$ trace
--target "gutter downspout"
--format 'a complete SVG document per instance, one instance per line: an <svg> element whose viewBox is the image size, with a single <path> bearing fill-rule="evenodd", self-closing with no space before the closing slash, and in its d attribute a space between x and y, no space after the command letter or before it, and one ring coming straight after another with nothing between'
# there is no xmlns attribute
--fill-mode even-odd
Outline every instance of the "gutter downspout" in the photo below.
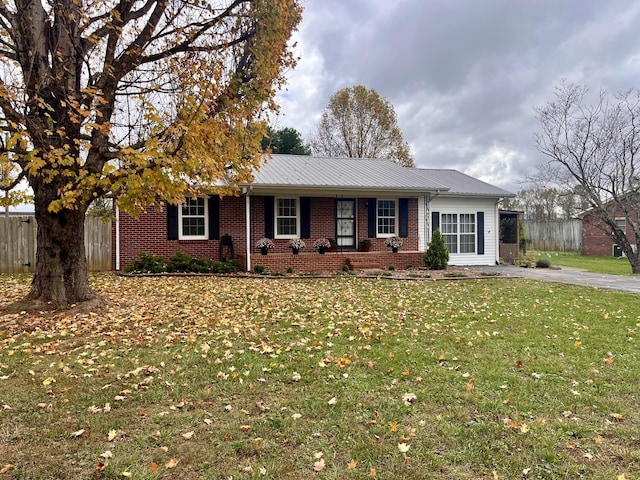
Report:
<svg viewBox="0 0 640 480"><path fill-rule="evenodd" d="M250 197L250 193L251 187L243 188L245 196L245 213L246 235L246 271L251 273L251 220Z"/></svg>
<svg viewBox="0 0 640 480"><path fill-rule="evenodd" d="M119 212L119 208L116 203L115 210L115 266L115 270L118 271L120 270L120 233L119 216L120 216Z"/></svg>

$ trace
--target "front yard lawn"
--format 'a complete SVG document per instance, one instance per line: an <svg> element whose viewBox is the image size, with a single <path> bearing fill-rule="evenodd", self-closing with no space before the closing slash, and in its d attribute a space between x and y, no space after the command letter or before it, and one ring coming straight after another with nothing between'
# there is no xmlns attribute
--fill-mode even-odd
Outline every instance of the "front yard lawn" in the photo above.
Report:
<svg viewBox="0 0 640 480"><path fill-rule="evenodd" d="M640 303L635 295L519 279L393 281L356 278L288 279L202 277L126 278L105 274L91 279L108 304L96 313L6 314L0 317L0 478L27 479L438 479L568 479L631 479L640 477L640 359L637 336L640 323ZM26 294L28 277L0 276L0 305Z"/></svg>
<svg viewBox="0 0 640 480"><path fill-rule="evenodd" d="M632 271L629 262L626 258L607 256L585 256L576 252L541 252L535 251L531 252L537 259L549 260L552 266L563 266L583 269L589 272L618 275L631 275Z"/></svg>

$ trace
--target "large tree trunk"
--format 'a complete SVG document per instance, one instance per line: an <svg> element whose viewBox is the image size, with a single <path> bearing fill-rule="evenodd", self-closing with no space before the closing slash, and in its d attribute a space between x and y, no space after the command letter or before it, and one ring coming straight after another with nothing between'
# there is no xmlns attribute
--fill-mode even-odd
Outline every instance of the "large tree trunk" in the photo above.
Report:
<svg viewBox="0 0 640 480"><path fill-rule="evenodd" d="M632 274L640 274L640 256L636 256L634 257L629 259L631 266L632 270Z"/></svg>
<svg viewBox="0 0 640 480"><path fill-rule="evenodd" d="M36 302L42 306L48 305L52 308L63 307L85 301L94 298L89 282L84 240L85 207L74 210L63 209L56 213L47 211L49 202L36 196L35 203L35 218L37 222L37 237L36 270L32 283L31 290L26 299L31 302Z"/></svg>

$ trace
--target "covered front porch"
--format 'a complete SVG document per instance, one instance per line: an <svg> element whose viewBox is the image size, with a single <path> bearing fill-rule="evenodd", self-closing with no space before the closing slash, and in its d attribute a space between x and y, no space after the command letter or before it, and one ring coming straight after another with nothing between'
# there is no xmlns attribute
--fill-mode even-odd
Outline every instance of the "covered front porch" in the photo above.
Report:
<svg viewBox="0 0 640 480"><path fill-rule="evenodd" d="M400 251L393 253L390 248L388 251L378 251L362 252L354 251L328 252L321 254L315 251L302 252L298 254L288 253L269 253L265 255L251 253L248 260L245 254L240 254L239 259L239 265L250 265L250 269L254 270L256 265L262 265L266 273L283 273L289 271L296 273L303 272L335 272L343 270L345 265L351 270L380 269L387 270L391 266L396 269L416 268L424 266L423 258L424 252L414 251Z"/></svg>

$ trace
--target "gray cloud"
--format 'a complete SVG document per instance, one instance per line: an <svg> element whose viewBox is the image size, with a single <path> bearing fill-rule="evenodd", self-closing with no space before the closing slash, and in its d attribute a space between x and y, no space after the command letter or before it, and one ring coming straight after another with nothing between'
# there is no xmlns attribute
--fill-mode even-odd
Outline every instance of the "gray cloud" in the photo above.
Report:
<svg viewBox="0 0 640 480"><path fill-rule="evenodd" d="M595 91L603 88L613 92L638 86L640 75L640 39L636 27L640 19L640 4L631 0L517 0L484 0L480 2L456 0L307 0L302 24L295 36L300 61L297 68L289 74L288 90L278 95L283 114L277 125L297 128L305 138L310 138L330 95L341 88L358 84L373 88L394 104L404 136L414 148L416 165L424 167L455 168L500 186L516 191L524 175L544 160L533 146L532 135L538 127L533 108L552 99L554 87L563 79L587 85Z"/></svg>

